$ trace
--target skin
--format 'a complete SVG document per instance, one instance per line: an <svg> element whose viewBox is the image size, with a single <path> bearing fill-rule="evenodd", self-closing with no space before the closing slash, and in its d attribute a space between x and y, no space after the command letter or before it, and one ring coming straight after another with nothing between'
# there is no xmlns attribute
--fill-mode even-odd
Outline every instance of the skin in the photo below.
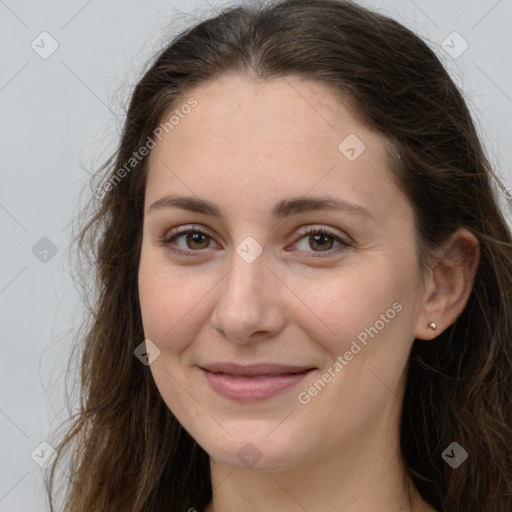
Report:
<svg viewBox="0 0 512 512"><path fill-rule="evenodd" d="M265 82L239 76L227 76L188 92L199 104L153 148L149 161L139 279L140 302L145 334L161 351L149 367L161 396L183 426L210 455L214 495L207 512L256 511L395 511L432 511L413 488L408 503L399 446L399 421L409 353L414 339L433 339L454 321L466 305L475 265L458 256L477 243L467 231L458 232L450 253L438 252L440 260L425 277L417 261L413 212L408 200L392 182L382 137L357 121L345 105L323 84L291 77ZM302 365L318 368L300 384L266 400L252 403L233 401L214 392L197 365L220 361L242 364L265 362ZM332 196L367 209L371 218L345 211L306 211L277 221L270 215L274 204L282 199L314 196ZM298 394L308 390L351 346L352 341L397 303L402 307L355 356L306 405L298 402ZM207 199L219 207L225 219L172 207L148 209L154 202L169 194ZM190 240L183 233L173 240L174 247L197 252L198 256L175 255L158 239L171 236L176 226L203 228L209 236ZM351 243L345 247L329 236L322 247L303 232L305 227L323 227ZM337 147L351 133L365 144L365 150L352 162ZM264 251L250 264L235 250L250 235ZM255 446L260 459L250 468L236 455L248 442ZM428 328L429 320L437 321L437 331Z"/></svg>

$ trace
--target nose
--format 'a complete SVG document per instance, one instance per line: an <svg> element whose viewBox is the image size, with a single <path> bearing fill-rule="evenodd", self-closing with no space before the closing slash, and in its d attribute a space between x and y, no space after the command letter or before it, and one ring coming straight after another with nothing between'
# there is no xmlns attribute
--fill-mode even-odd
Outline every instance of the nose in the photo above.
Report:
<svg viewBox="0 0 512 512"><path fill-rule="evenodd" d="M233 252L231 268L216 288L217 293L215 306L212 313L212 322L215 329L226 339L238 344L249 344L255 341L274 337L283 329L286 322L285 310L286 306L283 295L285 287L275 273L269 266L264 252L254 261L250 263L246 261L237 253Z"/></svg>

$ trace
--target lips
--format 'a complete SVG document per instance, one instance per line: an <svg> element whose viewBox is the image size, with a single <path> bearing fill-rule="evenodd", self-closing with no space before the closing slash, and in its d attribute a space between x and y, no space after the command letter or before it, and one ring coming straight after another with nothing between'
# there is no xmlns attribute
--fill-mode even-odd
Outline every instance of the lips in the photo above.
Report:
<svg viewBox="0 0 512 512"><path fill-rule="evenodd" d="M297 385L305 377L317 368L293 365L283 365L271 363L265 363L242 366L231 363L215 363L199 367L211 388L217 393L232 400L247 402L266 400Z"/></svg>
<svg viewBox="0 0 512 512"><path fill-rule="evenodd" d="M283 365L272 363L262 363L242 366L231 363L213 363L200 367L204 370L218 374L226 374L236 376L245 376L249 377L266 376L280 376L301 373L314 368L309 366Z"/></svg>

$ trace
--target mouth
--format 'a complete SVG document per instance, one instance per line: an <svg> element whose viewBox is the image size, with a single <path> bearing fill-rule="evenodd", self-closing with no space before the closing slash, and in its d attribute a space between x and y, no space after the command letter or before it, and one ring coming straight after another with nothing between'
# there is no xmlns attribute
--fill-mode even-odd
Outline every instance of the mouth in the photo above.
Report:
<svg viewBox="0 0 512 512"><path fill-rule="evenodd" d="M232 400L248 402L268 399L295 386L304 378L317 369L312 367L285 365L266 363L243 366L226 363L217 363L199 367L211 388L217 393Z"/></svg>

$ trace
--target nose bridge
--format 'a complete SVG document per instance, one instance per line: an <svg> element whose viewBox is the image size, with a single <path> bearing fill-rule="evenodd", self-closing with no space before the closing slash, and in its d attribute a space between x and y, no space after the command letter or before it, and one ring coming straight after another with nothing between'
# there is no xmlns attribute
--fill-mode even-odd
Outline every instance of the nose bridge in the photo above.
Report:
<svg viewBox="0 0 512 512"><path fill-rule="evenodd" d="M252 333L258 331L272 332L279 328L283 319L283 312L278 299L276 287L271 286L273 274L268 267L270 263L261 245L247 237L234 250L231 262L231 268L219 288L213 318L215 327L223 332L228 338L239 341L248 341Z"/></svg>
<svg viewBox="0 0 512 512"><path fill-rule="evenodd" d="M222 290L222 295L225 300L232 305L238 304L247 309L247 313L254 315L254 310L259 308L263 298L267 295L266 285L269 277L265 275L271 271L267 268L268 262L266 256L263 252L255 257L253 248L247 249L246 245L240 244L233 255L230 272L228 273L227 278Z"/></svg>
<svg viewBox="0 0 512 512"><path fill-rule="evenodd" d="M267 266L269 264L267 251L264 250L264 246L253 237L249 235L244 237L238 244L234 246L231 262L231 270L228 274L225 292L234 296L233 298L247 299L246 295L249 296L257 294L262 291L262 286L266 280L265 273L270 272Z"/></svg>

